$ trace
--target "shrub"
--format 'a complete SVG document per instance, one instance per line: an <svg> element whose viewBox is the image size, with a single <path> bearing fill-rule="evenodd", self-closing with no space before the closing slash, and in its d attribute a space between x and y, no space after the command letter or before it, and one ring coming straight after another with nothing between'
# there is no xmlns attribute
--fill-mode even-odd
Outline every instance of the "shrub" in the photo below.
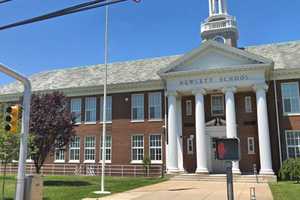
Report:
<svg viewBox="0 0 300 200"><path fill-rule="evenodd" d="M150 161L149 157L145 157L143 160L143 166L145 170L145 176L149 176L149 171L151 163L151 159Z"/></svg>
<svg viewBox="0 0 300 200"><path fill-rule="evenodd" d="M279 177L283 180L296 180L298 184L300 181L300 158L295 158L297 159L291 158L285 161L284 162L279 172Z"/></svg>

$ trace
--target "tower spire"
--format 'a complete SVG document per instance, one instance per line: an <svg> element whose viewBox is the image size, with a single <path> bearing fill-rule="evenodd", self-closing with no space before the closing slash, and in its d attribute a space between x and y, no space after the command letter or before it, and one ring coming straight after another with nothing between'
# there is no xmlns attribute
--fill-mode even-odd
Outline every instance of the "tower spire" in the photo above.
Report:
<svg viewBox="0 0 300 200"><path fill-rule="evenodd" d="M239 36L235 17L233 17L228 14L227 7L227 0L208 0L209 2L209 17L202 23L201 28L201 36L203 40L203 41L210 40L216 40L214 41L225 43L231 46L237 47L237 41Z"/></svg>

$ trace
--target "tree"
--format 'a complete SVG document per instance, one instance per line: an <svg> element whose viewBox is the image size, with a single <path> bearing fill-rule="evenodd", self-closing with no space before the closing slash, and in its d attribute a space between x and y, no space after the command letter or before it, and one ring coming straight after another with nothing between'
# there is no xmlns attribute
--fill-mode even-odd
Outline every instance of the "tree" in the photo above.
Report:
<svg viewBox="0 0 300 200"><path fill-rule="evenodd" d="M69 106L68 100L63 93L57 92L45 94L36 94L32 95L31 106L30 121L29 154L31 158L34 162L36 173L40 174L40 170L44 163L46 158L51 154L54 154L56 148L62 148L66 146L74 135L74 130L75 118L70 111Z"/></svg>
<svg viewBox="0 0 300 200"><path fill-rule="evenodd" d="M0 112L0 127L1 125L0 132L0 157L1 163L4 167L2 185L2 200L4 200L5 194L5 190L6 172L7 164L13 162L11 161L16 160L18 159L19 147L19 134L12 134L11 132L6 132L4 129L4 122L3 113L5 112ZM0 106L0 110L4 111L4 107L2 103ZM18 129L18 133L19 133L20 129L19 127Z"/></svg>

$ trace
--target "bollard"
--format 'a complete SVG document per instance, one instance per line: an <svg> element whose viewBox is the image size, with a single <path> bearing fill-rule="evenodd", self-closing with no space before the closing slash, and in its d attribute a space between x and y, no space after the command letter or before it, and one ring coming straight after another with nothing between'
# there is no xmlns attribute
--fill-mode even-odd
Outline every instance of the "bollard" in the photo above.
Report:
<svg viewBox="0 0 300 200"><path fill-rule="evenodd" d="M250 187L250 200L256 200L256 196L255 189L254 187Z"/></svg>

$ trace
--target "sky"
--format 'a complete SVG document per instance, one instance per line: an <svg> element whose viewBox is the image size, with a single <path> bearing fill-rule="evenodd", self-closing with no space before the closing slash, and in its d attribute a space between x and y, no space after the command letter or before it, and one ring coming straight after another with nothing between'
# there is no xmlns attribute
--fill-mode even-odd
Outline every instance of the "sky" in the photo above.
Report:
<svg viewBox="0 0 300 200"><path fill-rule="evenodd" d="M110 6L109 49L109 62L114 62L172 55L183 54L201 45L200 30L200 23L208 17L208 0L190 0L186 1L174 0L142 0L141 4L131 1ZM11 29L0 31L0 62L27 76L43 71L64 68L91 65L104 62L104 7L88 11ZM239 47L246 46L300 40L300 16L299 12L300 0L241 0L237 1L227 0L229 14L236 16L240 33ZM89 0L14 0L8 3L0 4L0 26L20 20L36 16L69 6L88 1ZM0 84L5 84L13 80L4 75L0 74Z"/></svg>

